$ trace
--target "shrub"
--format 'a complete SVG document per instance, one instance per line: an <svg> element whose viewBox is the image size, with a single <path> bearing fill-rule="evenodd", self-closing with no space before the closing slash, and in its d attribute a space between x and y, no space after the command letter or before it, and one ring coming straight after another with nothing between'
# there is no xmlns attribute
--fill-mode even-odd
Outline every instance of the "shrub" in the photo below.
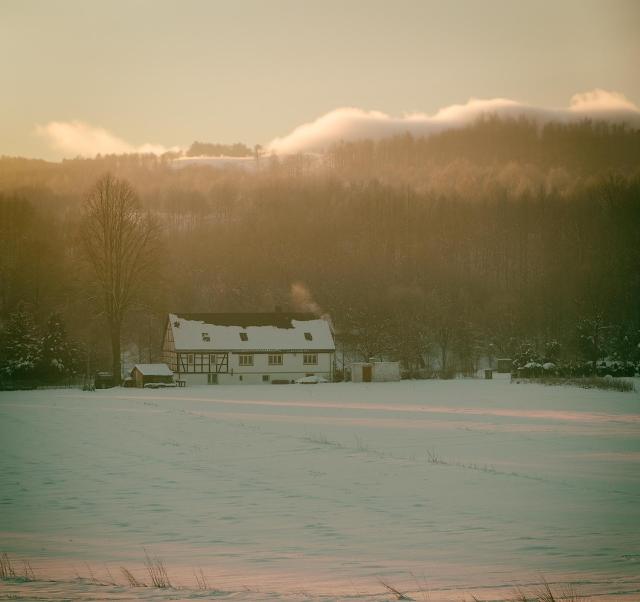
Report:
<svg viewBox="0 0 640 602"><path fill-rule="evenodd" d="M561 385L575 386L588 389L593 388L605 390L612 390L622 392L630 392L635 390L634 384L630 381L611 377L569 377L571 378L548 376L536 378L518 378L513 382L520 383L534 383L554 386Z"/></svg>

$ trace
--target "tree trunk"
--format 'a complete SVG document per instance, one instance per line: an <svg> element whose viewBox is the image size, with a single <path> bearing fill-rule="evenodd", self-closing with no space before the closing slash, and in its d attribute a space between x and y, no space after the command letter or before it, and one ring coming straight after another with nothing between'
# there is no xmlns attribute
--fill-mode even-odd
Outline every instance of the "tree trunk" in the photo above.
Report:
<svg viewBox="0 0 640 602"><path fill-rule="evenodd" d="M439 342L441 354L441 371L446 373L448 366L448 361L449 333L446 331L440 331L440 338Z"/></svg>
<svg viewBox="0 0 640 602"><path fill-rule="evenodd" d="M110 326L112 353L112 365L113 381L115 386L119 386L121 383L121 322L111 322Z"/></svg>

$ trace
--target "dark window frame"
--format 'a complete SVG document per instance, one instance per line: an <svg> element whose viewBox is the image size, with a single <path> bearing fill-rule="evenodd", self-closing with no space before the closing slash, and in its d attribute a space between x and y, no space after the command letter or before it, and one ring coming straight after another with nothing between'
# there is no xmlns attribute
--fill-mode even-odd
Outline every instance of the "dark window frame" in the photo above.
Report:
<svg viewBox="0 0 640 602"><path fill-rule="evenodd" d="M312 365L318 365L318 353L304 353L303 356L303 365L311 366ZM311 357L313 361L309 361Z"/></svg>
<svg viewBox="0 0 640 602"><path fill-rule="evenodd" d="M280 353L272 353L268 355L268 365L271 366L283 366L284 360L284 354ZM278 361L271 361L277 359L276 358L280 360Z"/></svg>
<svg viewBox="0 0 640 602"><path fill-rule="evenodd" d="M238 354L238 365L242 367L251 366L255 365L254 364L254 354L250 353L240 353L242 354Z"/></svg>

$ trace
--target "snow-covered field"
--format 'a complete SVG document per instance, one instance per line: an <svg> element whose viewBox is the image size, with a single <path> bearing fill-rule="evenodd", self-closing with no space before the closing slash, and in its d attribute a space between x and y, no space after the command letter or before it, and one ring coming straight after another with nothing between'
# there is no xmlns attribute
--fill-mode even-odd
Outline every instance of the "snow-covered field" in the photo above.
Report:
<svg viewBox="0 0 640 602"><path fill-rule="evenodd" d="M380 578L419 600L498 599L509 598L516 584L575 582L581 592L605 600L640 600L640 394L514 384L499 379L358 384L210 387L157 390L118 389L88 393L72 390L0 393L0 551L8 552L20 571L23 559L30 561L38 581L0 583L0 597L55 599L210 599L215 588L217 597L242 600L391 599ZM145 551L163 559L175 589L129 588L120 567L126 567L141 581L149 581L143 565ZM202 591L196 585L201 568L207 583Z"/></svg>

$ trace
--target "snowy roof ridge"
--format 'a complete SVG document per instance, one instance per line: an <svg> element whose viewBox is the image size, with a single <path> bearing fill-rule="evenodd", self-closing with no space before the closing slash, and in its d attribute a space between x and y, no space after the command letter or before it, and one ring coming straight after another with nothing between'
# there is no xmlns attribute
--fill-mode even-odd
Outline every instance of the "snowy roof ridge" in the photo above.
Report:
<svg viewBox="0 0 640 602"><path fill-rule="evenodd" d="M308 313L273 312L269 313L183 314L169 314L168 318L174 341L175 349L183 351L216 351L239 352L274 351L334 351L335 347L330 325L327 320Z"/></svg>
<svg viewBox="0 0 640 602"><path fill-rule="evenodd" d="M274 326L280 328L292 328L292 321L307 321L320 319L320 316L307 312L241 312L219 313L180 313L176 312L169 315L175 316L176 318L191 321L195 321L215 326L237 326L241 327L256 326Z"/></svg>

